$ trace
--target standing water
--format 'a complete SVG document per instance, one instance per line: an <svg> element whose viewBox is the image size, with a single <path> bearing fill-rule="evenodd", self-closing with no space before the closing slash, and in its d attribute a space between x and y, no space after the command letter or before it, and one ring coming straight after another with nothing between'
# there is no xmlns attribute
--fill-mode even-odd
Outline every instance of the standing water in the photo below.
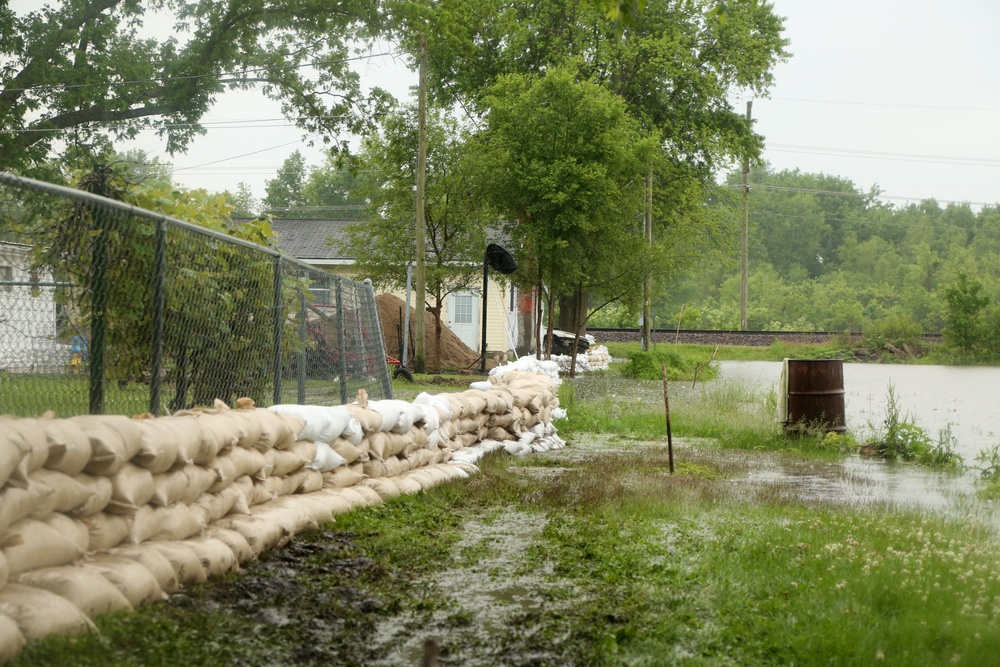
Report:
<svg viewBox="0 0 1000 667"><path fill-rule="evenodd" d="M844 363L844 382L847 429L860 438L871 431L870 426L879 427L884 422L889 386L893 386L900 414L922 428L935 443L941 431L948 427L957 441L956 450L967 464L972 463L979 452L1000 442L1000 368L917 365L891 365ZM782 364L778 362L756 362L724 361L720 364L720 379L749 382L765 392L777 389Z"/></svg>

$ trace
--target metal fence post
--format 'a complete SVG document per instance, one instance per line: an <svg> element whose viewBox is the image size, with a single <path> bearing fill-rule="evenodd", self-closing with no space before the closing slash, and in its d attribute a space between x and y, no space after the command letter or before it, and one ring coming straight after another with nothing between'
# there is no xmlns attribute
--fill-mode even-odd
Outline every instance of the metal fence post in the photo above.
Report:
<svg viewBox="0 0 1000 667"><path fill-rule="evenodd" d="M301 290L299 293L299 303L300 307L299 316L299 339L300 347L298 353L298 391L297 402L304 405L306 401L305 395L306 371L306 355L307 331L307 313L305 293Z"/></svg>
<svg viewBox="0 0 1000 667"><path fill-rule="evenodd" d="M91 324L89 391L89 414L104 414L104 381L106 341L107 289L106 273L107 267L107 252L108 212L95 208L90 209L93 213L94 244L91 259L90 280L92 315Z"/></svg>
<svg viewBox="0 0 1000 667"><path fill-rule="evenodd" d="M275 255L273 260L274 268L274 336L273 344L274 350L274 384L273 403L278 404L282 402L282 343L283 326L282 289L283 285L282 260L281 255Z"/></svg>
<svg viewBox="0 0 1000 667"><path fill-rule="evenodd" d="M149 412L155 416L160 414L163 362L164 323L165 317L166 245L166 222L162 219L155 221L154 254L152 332L152 345Z"/></svg>
<svg viewBox="0 0 1000 667"><path fill-rule="evenodd" d="M337 278L336 283L336 300L339 370L340 386L341 404L345 404L348 402L346 340L344 320L343 293L343 284L341 279Z"/></svg>
<svg viewBox="0 0 1000 667"><path fill-rule="evenodd" d="M379 371L383 388L383 398L393 399L393 391L392 378L385 352L386 348L373 285L369 280L364 281L366 297L370 310L372 323L373 322L379 349L382 351L382 354L374 357L373 361L375 366Z"/></svg>

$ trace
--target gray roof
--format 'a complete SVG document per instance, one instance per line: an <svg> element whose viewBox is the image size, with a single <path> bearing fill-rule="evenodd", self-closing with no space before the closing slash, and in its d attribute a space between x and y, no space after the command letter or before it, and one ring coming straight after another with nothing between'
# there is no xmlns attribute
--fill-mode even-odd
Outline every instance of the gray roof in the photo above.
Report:
<svg viewBox="0 0 1000 667"><path fill-rule="evenodd" d="M355 220L303 219L272 219L272 227L275 233L275 239L280 250L285 253L306 262L313 260L337 260L352 259L341 248L347 241L346 226L359 222Z"/></svg>

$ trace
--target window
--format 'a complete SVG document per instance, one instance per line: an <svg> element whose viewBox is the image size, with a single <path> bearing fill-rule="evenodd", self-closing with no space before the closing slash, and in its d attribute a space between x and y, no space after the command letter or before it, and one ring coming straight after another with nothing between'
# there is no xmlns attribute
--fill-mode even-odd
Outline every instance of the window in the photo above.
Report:
<svg viewBox="0 0 1000 667"><path fill-rule="evenodd" d="M474 320L474 313L475 297L462 295L464 296L456 296L453 303L454 305L453 322L457 324L471 324Z"/></svg>

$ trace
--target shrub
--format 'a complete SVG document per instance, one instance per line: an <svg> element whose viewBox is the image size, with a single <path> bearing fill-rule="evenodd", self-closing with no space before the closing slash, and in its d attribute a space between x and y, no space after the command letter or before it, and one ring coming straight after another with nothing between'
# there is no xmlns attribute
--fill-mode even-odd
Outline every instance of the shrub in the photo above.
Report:
<svg viewBox="0 0 1000 667"><path fill-rule="evenodd" d="M703 380L712 379L718 375L718 366L712 363L712 357L705 351L701 351L685 354L673 348L660 348L647 351L634 351L629 353L628 360L621 368L622 375L632 379L658 380L662 378L661 366L666 365L668 380L686 380L698 378Z"/></svg>

